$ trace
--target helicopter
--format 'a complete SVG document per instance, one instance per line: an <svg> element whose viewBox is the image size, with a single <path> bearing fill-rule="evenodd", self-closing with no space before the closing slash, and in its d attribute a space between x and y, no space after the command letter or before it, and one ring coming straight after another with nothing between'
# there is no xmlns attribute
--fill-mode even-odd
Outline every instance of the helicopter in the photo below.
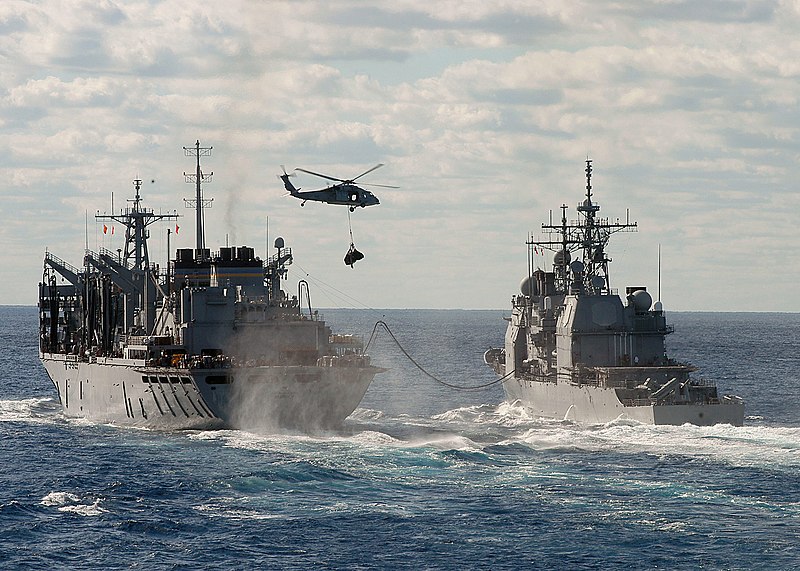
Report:
<svg viewBox="0 0 800 571"><path fill-rule="evenodd" d="M291 196L302 200L301 206L305 205L306 201L317 201L330 204L347 205L352 213L356 207L364 207L380 204L379 200L373 193L354 184L355 181L369 173L383 166L383 164L379 164L351 179L342 179L299 168L295 170L333 181L338 183L324 189L302 192L291 183L290 178L294 174L289 174L283 168L283 174L278 176L283 180L286 189ZM395 186L378 184L369 184L373 186L387 188L399 188Z"/></svg>

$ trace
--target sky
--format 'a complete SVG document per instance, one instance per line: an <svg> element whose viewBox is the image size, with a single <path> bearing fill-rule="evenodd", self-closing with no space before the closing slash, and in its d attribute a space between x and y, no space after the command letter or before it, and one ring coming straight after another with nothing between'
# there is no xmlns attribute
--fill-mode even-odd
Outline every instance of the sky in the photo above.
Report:
<svg viewBox="0 0 800 571"><path fill-rule="evenodd" d="M171 236L170 249L194 247L194 217L183 201L195 192L183 175L195 169L183 146L213 147L201 166L214 177L203 189L213 204L206 212L206 246L249 245L262 257L274 254L273 240L281 235L295 256L285 289L295 293L299 279L309 281L313 305L323 307L506 309L528 271L526 239L565 204L572 218L585 190L584 160L594 161L593 191L604 217L636 220L639 232L614 235L609 247L611 287L647 286L669 311L800 311L798 242L800 143L800 2L748 0L642 0L586 1L562 0L225 1L2 0L0 16L0 304L35 305L45 251L80 267L85 249L122 248L122 233L104 234L94 215L118 211L133 194L132 180L143 179L142 199L154 212L179 213L179 233ZM300 201L287 195L277 174L299 167L341 178L351 178L379 163L386 164L359 181L395 185L398 189L371 187L382 203L351 213L354 245L366 256L352 268L342 262L350 244L347 207ZM163 265L167 256L166 235L174 221L151 225L151 257ZM305 190L324 188L327 182L299 172L293 183ZM536 264L549 269L550 259L538 255Z"/></svg>

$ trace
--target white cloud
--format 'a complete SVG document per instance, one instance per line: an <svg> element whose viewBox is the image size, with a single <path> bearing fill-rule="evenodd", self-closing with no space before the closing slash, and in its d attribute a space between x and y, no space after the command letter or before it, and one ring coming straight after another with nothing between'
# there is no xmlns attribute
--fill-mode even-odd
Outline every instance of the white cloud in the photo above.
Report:
<svg viewBox="0 0 800 571"><path fill-rule="evenodd" d="M208 213L209 244L224 245L226 238L263 245L266 215L272 232L284 233L302 267L372 306L503 307L525 271L524 240L561 203L574 206L583 192L583 159L595 159L595 188L605 216L624 216L626 206L641 223L639 235L621 237L615 256L616 282L653 283L655 245L663 241L671 267L663 282L680 309L791 309L781 292L800 276L788 261L796 234L792 212L799 212L794 173L800 151L795 26L800 20L796 3L723 2L706 11L684 2L378 2L225 2L45 2L8 2L0 6L0 151L4 155L2 199L15 207L0 212L5 263L22 269L25 289L17 277L0 278L0 303L34 303L44 247L60 245L64 259L80 259L84 238L84 215L127 195L134 176L158 181L145 189L145 198L158 208L182 208L181 247L191 246L193 219L180 202L192 192L181 175L194 167L181 148L198 140L215 148L205 167L216 173L206 192L216 200ZM363 180L402 186L376 190L382 205L353 213L355 239L367 258L352 271L341 263L349 241L346 210L286 198L277 176L281 163L348 178L379 162L387 165ZM756 298L737 284L748 265L766 290ZM308 189L322 181L301 179Z"/></svg>

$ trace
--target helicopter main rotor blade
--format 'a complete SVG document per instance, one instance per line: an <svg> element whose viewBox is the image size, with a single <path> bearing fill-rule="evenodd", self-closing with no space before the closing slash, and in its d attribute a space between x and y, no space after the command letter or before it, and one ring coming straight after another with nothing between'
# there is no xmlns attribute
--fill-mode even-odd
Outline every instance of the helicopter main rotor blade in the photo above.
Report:
<svg viewBox="0 0 800 571"><path fill-rule="evenodd" d="M380 163L354 178L346 182L351 182L351 183L360 178L366 175L383 166L385 165L381 163Z"/></svg>
<svg viewBox="0 0 800 571"><path fill-rule="evenodd" d="M369 186L387 188L398 189L401 187L397 186L389 185L373 183L360 183L361 186Z"/></svg>
<svg viewBox="0 0 800 571"><path fill-rule="evenodd" d="M350 182L345 180L318 173L305 169L301 168L297 168L294 170L299 171L329 180L334 181L345 183Z"/></svg>

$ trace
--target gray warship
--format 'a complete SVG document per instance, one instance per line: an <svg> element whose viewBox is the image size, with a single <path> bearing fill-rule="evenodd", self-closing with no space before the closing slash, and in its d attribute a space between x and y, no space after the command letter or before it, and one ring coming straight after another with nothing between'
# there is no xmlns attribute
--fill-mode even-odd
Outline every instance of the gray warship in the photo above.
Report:
<svg viewBox="0 0 800 571"><path fill-rule="evenodd" d="M617 420L630 420L648 424L743 425L744 403L740 397L720 394L713 382L692 377L696 368L667 357L664 337L675 329L667 323L661 300L654 302L646 287L626 287L625 304L610 283L607 244L614 233L636 231L637 223L598 217L600 206L593 201L591 180L592 163L586 160L586 198L577 205L578 220L567 220L567 205L561 206L561 221L542 224L542 239L528 238L528 275L521 281L520 294L514 296L503 348L489 349L483 360L501 376L507 399L521 403L540 416L590 424L606 423ZM552 253L552 271L534 268L533 254Z"/></svg>
<svg viewBox="0 0 800 571"><path fill-rule="evenodd" d="M198 143L185 149L186 155L196 157L196 173L186 175L188 182L196 182L196 199L187 202L196 212L196 248L179 249L163 270L151 261L148 250L149 226L155 222L175 220L178 214L158 214L142 205L141 180L134 181L135 194L128 207L109 215L96 215L97 220L125 228L125 249L86 251L82 268L77 268L46 251L42 281L39 286L40 358L56 389L65 415L99 422L162 429L210 429L231 427L258 431L284 429L307 431L336 428L358 405L375 375L383 370L371 365L359 336L334 334L311 305L308 283L301 279L296 296L280 289L294 257L282 238L275 239L275 254L262 261L249 246L225 247L214 253L205 247L203 208L210 202L202 196L201 184L211 177L201 171L200 158L211 152Z"/></svg>

